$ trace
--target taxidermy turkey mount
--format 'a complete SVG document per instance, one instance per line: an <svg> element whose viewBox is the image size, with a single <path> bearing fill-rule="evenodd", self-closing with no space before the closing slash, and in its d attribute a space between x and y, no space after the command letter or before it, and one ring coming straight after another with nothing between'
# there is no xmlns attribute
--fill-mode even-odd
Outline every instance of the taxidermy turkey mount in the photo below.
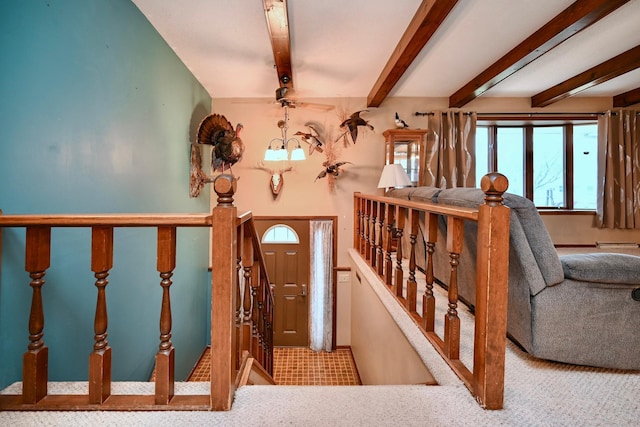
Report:
<svg viewBox="0 0 640 427"><path fill-rule="evenodd" d="M242 124L238 124L235 129L229 121L222 115L216 114L212 114L205 117L200 124L198 128L196 140L197 144L192 144L191 149L191 162L190 197L197 197L205 184L213 181L213 177L209 177L202 169L201 152L200 144L212 145L211 154L211 169L214 171L224 173L227 168L231 175L237 179L233 174L231 166L241 160L245 148L240 136L240 134L243 128Z"/></svg>

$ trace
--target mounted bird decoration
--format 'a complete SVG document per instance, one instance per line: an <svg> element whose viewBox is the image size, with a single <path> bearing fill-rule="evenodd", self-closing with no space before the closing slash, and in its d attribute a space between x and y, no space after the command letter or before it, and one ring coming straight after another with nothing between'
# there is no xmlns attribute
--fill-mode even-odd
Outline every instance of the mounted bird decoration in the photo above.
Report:
<svg viewBox="0 0 640 427"><path fill-rule="evenodd" d="M326 168L321 171L315 179L316 181L327 176L331 176L337 178L343 171L339 168L346 164L351 164L351 162L340 162L330 163L329 161L325 161L322 165Z"/></svg>
<svg viewBox="0 0 640 427"><path fill-rule="evenodd" d="M344 137L346 142L346 134L349 133L354 144L356 143L358 135L358 126L365 126L371 130L375 130L373 126L369 124L369 122L360 117L360 113L364 112L368 112L368 110L359 110L352 114L339 125L341 129L347 128L346 131L337 138L336 141Z"/></svg>
<svg viewBox="0 0 640 427"><path fill-rule="evenodd" d="M400 118L397 112L395 114L395 120L394 120L396 128L400 128L400 129L404 128L408 128L409 126L405 121Z"/></svg>
<svg viewBox="0 0 640 427"><path fill-rule="evenodd" d="M238 124L234 130L230 122L222 115L216 114L211 114L203 119L199 126L197 136L197 143L211 145L212 149L211 166L214 171L219 171L223 173L226 167L232 173L231 166L240 161L245 149L243 141L239 137L244 125Z"/></svg>
<svg viewBox="0 0 640 427"><path fill-rule="evenodd" d="M319 137L319 134L313 123L309 122L304 124L309 128L311 132L307 133L299 131L293 135L300 136L303 141L309 144L309 155L312 155L314 151L318 151L320 153L324 152L322 148L323 144L318 137Z"/></svg>
<svg viewBox="0 0 640 427"><path fill-rule="evenodd" d="M217 114L212 114L207 116L203 119L198 127L196 139L196 144L191 144L190 187L190 197L198 197L205 184L212 182L214 178L209 176L202 170L201 145L211 145L211 167L213 171L217 171L223 173L227 168L233 176L231 166L241 160L245 148L244 144L240 138L240 133L243 127L242 124L238 124L235 129L231 124L224 116Z"/></svg>

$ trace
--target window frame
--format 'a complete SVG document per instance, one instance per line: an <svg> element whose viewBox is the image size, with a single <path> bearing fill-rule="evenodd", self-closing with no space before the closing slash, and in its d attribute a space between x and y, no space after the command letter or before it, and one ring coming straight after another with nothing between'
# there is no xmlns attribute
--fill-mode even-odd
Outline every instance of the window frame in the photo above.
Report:
<svg viewBox="0 0 640 427"><path fill-rule="evenodd" d="M264 232L261 238L261 244L300 244L300 238L296 231L290 226L282 223L278 223L271 226ZM267 240L269 234L273 231L275 236L278 229L286 230L286 232L294 237L294 240Z"/></svg>
<svg viewBox="0 0 640 427"><path fill-rule="evenodd" d="M533 201L534 184L533 145L534 128L551 127L563 127L563 147L564 155L563 168L564 206L535 206L540 210L567 211L594 212L596 209L574 209L574 160L573 156L574 148L574 132L575 126L586 125L597 125L597 120L592 118L562 119L552 119L546 118L537 120L532 118L524 122L519 120L511 122L509 118L501 118L495 117L490 120L478 119L476 128L487 128L487 141L488 171L499 171L498 156L498 128L523 128L524 156L524 194L526 198Z"/></svg>

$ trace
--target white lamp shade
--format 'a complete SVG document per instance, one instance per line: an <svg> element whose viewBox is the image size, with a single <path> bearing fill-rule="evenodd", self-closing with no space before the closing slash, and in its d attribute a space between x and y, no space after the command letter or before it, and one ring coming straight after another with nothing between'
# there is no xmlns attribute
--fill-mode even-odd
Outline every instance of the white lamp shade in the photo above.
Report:
<svg viewBox="0 0 640 427"><path fill-rule="evenodd" d="M277 160L275 150L269 148L265 151L264 160L267 161L273 161Z"/></svg>
<svg viewBox="0 0 640 427"><path fill-rule="evenodd" d="M301 147L297 147L299 148L294 149L291 154L291 160L294 161L301 160L305 160L305 156L304 151Z"/></svg>
<svg viewBox="0 0 640 427"><path fill-rule="evenodd" d="M401 164L386 164L383 169L377 188L404 187L413 185L411 181Z"/></svg>
<svg viewBox="0 0 640 427"><path fill-rule="evenodd" d="M280 161L284 161L288 160L288 153L286 149L281 148L281 149L274 150L275 152L276 157L275 160Z"/></svg>

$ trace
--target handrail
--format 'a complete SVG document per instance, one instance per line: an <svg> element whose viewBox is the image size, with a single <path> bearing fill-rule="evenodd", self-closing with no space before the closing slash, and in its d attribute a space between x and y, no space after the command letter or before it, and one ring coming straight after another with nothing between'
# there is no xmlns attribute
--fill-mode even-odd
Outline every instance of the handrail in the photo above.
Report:
<svg viewBox="0 0 640 427"><path fill-rule="evenodd" d="M31 279L32 299L29 321L29 344L23 358L22 393L0 395L0 410L230 410L240 369L241 354L246 351L272 375L272 342L273 303L264 262L251 211L239 215L232 203L236 180L230 175L219 175L214 183L219 202L211 213L173 214L107 214L3 215L0 209L0 233L4 227L26 227L25 265ZM160 315L160 341L156 357L155 393L151 395L111 395L111 348L107 340L108 322L106 298L109 273L113 266L113 229L121 227L156 227L158 232L157 245L157 269L160 274L162 301ZM97 293L94 323L95 341L89 360L88 393L80 395L48 395L48 348L45 344L43 298L41 290L50 261L51 231L54 227L91 227L91 270L95 273ZM178 227L212 227L211 330L211 390L207 395L174 395L174 349L171 339L171 278L176 265L176 231ZM241 293L241 277L256 277ZM246 339L242 339L241 326L251 332ZM245 271L239 271L242 262ZM254 316L243 315L252 312Z"/></svg>
<svg viewBox="0 0 640 427"><path fill-rule="evenodd" d="M9 214L0 216L0 227L15 227L38 226L61 227L81 227L102 226L125 227L145 227L166 226L189 227L211 226L211 214L179 214L175 213L159 214L148 214L132 213L130 214L51 214L45 215L23 214L19 215Z"/></svg>
<svg viewBox="0 0 640 427"><path fill-rule="evenodd" d="M502 196L508 186L508 180L502 174L492 173L482 178L481 187L485 194L485 202L476 208L466 208L433 203L408 201L395 198L354 194L354 247L380 278L399 303L416 322L422 332L476 398L480 405L488 409L502 409L504 396L504 366L506 345L507 289L509 249L509 209L502 202ZM458 266L463 249L464 221L477 222L476 288L473 366L470 370L460 359L460 321L457 310L458 298ZM434 329L435 317L434 268L439 216L445 216L447 223L446 247L449 257L450 275L448 279L447 300L448 309L445 315L443 337L439 336ZM419 299L416 278L416 246L422 214L424 219L424 235L426 247L425 289ZM403 251L403 239L408 233L410 250L407 258ZM408 258L409 278L404 279L405 262ZM422 303L421 313L417 313L417 306ZM395 265L391 255L395 252Z"/></svg>
<svg viewBox="0 0 640 427"><path fill-rule="evenodd" d="M404 207L419 210L427 210L438 214L450 216L455 216L459 218L477 221L478 219L478 209L441 205L429 202L420 202L407 200L403 200L402 202L397 204ZM366 195L367 200L384 203L388 202L389 198L384 196Z"/></svg>

